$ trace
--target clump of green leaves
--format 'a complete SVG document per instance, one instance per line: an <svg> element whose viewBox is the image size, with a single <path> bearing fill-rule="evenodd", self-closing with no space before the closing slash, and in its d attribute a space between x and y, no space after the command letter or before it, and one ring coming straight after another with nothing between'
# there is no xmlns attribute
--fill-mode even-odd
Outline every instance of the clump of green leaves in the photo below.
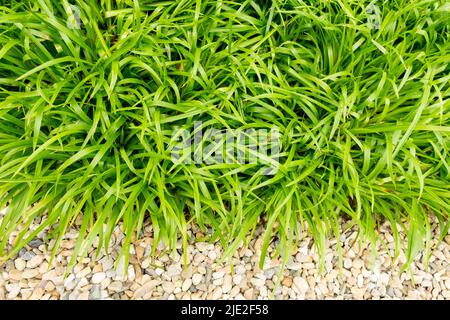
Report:
<svg viewBox="0 0 450 320"><path fill-rule="evenodd" d="M70 266L99 237L103 246L107 244L116 225L122 220L126 237L123 251L126 258L132 237L139 237L144 221L151 221L156 242L163 241L173 249L180 235L185 248L188 239L187 225L192 222L205 230L210 227L212 240L221 240L229 257L261 220L267 225L261 255L276 236L279 241L279 253L285 262L306 222L320 253L328 236L340 237L339 217L357 225L363 238L377 242L377 225L389 220L399 250L404 246L409 264L421 249L430 250L430 218L439 220L443 237L449 229L450 196L449 9L447 0L400 0L394 1L334 0L218 1L200 0L166 1L135 0L9 1L0 6L0 207L8 206L0 224L0 254L7 260L45 228L55 240L54 254L68 227L82 215L80 234ZM169 147L174 127L181 127L194 132L195 121L217 129L278 128L281 134L280 168L275 175L266 175L257 164L174 164ZM408 244L399 243L398 230L407 220ZM19 230L14 246L8 250L8 239ZM37 230L28 228L37 219L43 219Z"/></svg>

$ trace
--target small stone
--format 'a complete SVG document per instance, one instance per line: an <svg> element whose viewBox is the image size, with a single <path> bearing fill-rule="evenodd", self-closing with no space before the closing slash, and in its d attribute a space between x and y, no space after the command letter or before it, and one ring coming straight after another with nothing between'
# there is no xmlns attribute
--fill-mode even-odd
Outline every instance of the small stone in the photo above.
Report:
<svg viewBox="0 0 450 320"><path fill-rule="evenodd" d="M345 258L344 261L344 268L349 270L352 266L352 260L348 258Z"/></svg>
<svg viewBox="0 0 450 320"><path fill-rule="evenodd" d="M234 284L239 285L241 282L243 278L242 275L237 274L233 276L233 282Z"/></svg>
<svg viewBox="0 0 450 320"><path fill-rule="evenodd" d="M77 300L88 300L89 298L89 291L85 291L83 292L82 292L78 295Z"/></svg>
<svg viewBox="0 0 450 320"><path fill-rule="evenodd" d="M235 273L239 275L244 275L246 272L246 268L244 266L240 265L239 265L235 267Z"/></svg>
<svg viewBox="0 0 450 320"><path fill-rule="evenodd" d="M100 284L102 281L106 279L106 274L103 272L98 272L100 273L96 273L92 276L92 280L91 278L92 283L96 284Z"/></svg>
<svg viewBox="0 0 450 320"><path fill-rule="evenodd" d="M232 279L231 275L225 275L222 287L222 291L223 293L227 293L231 290L232 286Z"/></svg>
<svg viewBox="0 0 450 320"><path fill-rule="evenodd" d="M90 300L97 300L101 299L102 296L101 292L101 288L99 284L94 284L91 289L89 297Z"/></svg>
<svg viewBox="0 0 450 320"><path fill-rule="evenodd" d="M203 275L197 273L193 275L192 280L193 285L197 286L202 281L203 277Z"/></svg>
<svg viewBox="0 0 450 320"><path fill-rule="evenodd" d="M387 285L389 282L390 278L389 274L388 274L384 272L380 274L380 281L385 285Z"/></svg>
<svg viewBox="0 0 450 320"><path fill-rule="evenodd" d="M445 281L445 287L450 290L450 278L446 280Z"/></svg>
<svg viewBox="0 0 450 320"><path fill-rule="evenodd" d="M219 287L215 289L212 294L211 297L212 300L217 300L222 297L222 288Z"/></svg>
<svg viewBox="0 0 450 320"><path fill-rule="evenodd" d="M27 263L27 268L33 269L37 267L43 262L44 258L44 257L40 255L36 255L30 259Z"/></svg>
<svg viewBox="0 0 450 320"><path fill-rule="evenodd" d="M168 281L164 282L163 281L162 288L164 292L169 294L173 293L173 292L175 289L175 287L173 283Z"/></svg>
<svg viewBox="0 0 450 320"><path fill-rule="evenodd" d="M352 263L353 268L358 269L358 270L362 268L364 264L364 263L361 259L357 258L353 260Z"/></svg>
<svg viewBox="0 0 450 320"><path fill-rule="evenodd" d="M17 284L13 285L12 285L6 288L8 292L7 299L10 300L16 298L19 293L20 293L21 287Z"/></svg>
<svg viewBox="0 0 450 320"><path fill-rule="evenodd" d="M110 291L117 292L121 292L123 288L122 282L118 281L112 281L107 287Z"/></svg>
<svg viewBox="0 0 450 320"><path fill-rule="evenodd" d="M85 267L87 268L84 268L76 274L77 279L78 278L82 278L88 276L92 271L90 267Z"/></svg>
<svg viewBox="0 0 450 320"><path fill-rule="evenodd" d="M73 290L77 284L75 280L75 276L72 274L70 274L64 282L64 288L69 291Z"/></svg>
<svg viewBox="0 0 450 320"><path fill-rule="evenodd" d="M253 292L254 292L253 288L249 288L251 289L247 289L244 293L244 298L247 300L253 300Z"/></svg>
<svg viewBox="0 0 450 320"><path fill-rule="evenodd" d="M39 274L38 270L34 269L25 269L22 274L22 277L25 279L30 279L34 278Z"/></svg>
<svg viewBox="0 0 450 320"><path fill-rule="evenodd" d="M181 288L183 292L189 291L188 290L192 284L192 280L190 279L185 279L182 285L182 288Z"/></svg>
<svg viewBox="0 0 450 320"><path fill-rule="evenodd" d="M139 288L135 291L134 296L136 298L140 298L147 295L148 294L157 286L161 283L160 282L159 280L150 280L145 283Z"/></svg>
<svg viewBox="0 0 450 320"><path fill-rule="evenodd" d="M220 272L215 272L212 274L212 278L215 279L219 279L224 277L224 272L218 271Z"/></svg>
<svg viewBox="0 0 450 320"><path fill-rule="evenodd" d="M129 281L134 281L136 277L135 270L133 266L131 265L129 265L128 268L127 276Z"/></svg>
<svg viewBox="0 0 450 320"><path fill-rule="evenodd" d="M25 269L26 265L26 261L21 258L17 258L14 262L15 268L19 271L23 271Z"/></svg>
<svg viewBox="0 0 450 320"><path fill-rule="evenodd" d="M285 277L282 282L282 285L289 288L291 287L293 282L292 277Z"/></svg>
<svg viewBox="0 0 450 320"><path fill-rule="evenodd" d="M38 239L34 239L32 240L27 244L31 247L34 248L38 248L43 244L44 244L42 240Z"/></svg>
<svg viewBox="0 0 450 320"><path fill-rule="evenodd" d="M255 287L263 287L265 285L265 281L266 280L257 278L253 278L252 277L251 282Z"/></svg>
<svg viewBox="0 0 450 320"><path fill-rule="evenodd" d="M208 254L208 256L210 259L214 261L214 259L215 261L217 257L217 253L214 251L210 251Z"/></svg>
<svg viewBox="0 0 450 320"><path fill-rule="evenodd" d="M183 279L188 279L192 277L192 268L193 267L189 266L187 267L182 271L181 275Z"/></svg>
<svg viewBox="0 0 450 320"><path fill-rule="evenodd" d="M19 257L26 261L28 261L32 259L36 254L35 253L30 251L25 251L27 250L23 249L19 251Z"/></svg>
<svg viewBox="0 0 450 320"><path fill-rule="evenodd" d="M366 291L366 288L360 288L352 287L351 290L352 294L354 299L360 300L364 299L364 295Z"/></svg>
<svg viewBox="0 0 450 320"><path fill-rule="evenodd" d="M300 293L306 293L306 292L309 288L308 282L303 278L301 277L296 277L293 279L293 283L296 288L297 288Z"/></svg>

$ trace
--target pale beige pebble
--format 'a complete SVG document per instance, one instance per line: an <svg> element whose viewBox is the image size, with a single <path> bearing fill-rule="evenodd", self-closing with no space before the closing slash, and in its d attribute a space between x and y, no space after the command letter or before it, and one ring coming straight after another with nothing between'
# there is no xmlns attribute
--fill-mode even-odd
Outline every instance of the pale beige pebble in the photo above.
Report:
<svg viewBox="0 0 450 320"><path fill-rule="evenodd" d="M214 272L212 275L212 278L215 279L219 279L223 278L225 274L223 273L225 272L219 271L218 272Z"/></svg>
<svg viewBox="0 0 450 320"><path fill-rule="evenodd" d="M136 256L138 260L141 260L143 258L145 250L146 249L140 246L138 246L135 248L136 254Z"/></svg>
<svg viewBox="0 0 450 320"><path fill-rule="evenodd" d="M352 277L347 278L347 284L351 287L355 286L357 283L357 279L355 277L351 276Z"/></svg>
<svg viewBox="0 0 450 320"><path fill-rule="evenodd" d="M23 271L25 269L26 265L26 261L20 258L17 258L14 262L15 268L19 271Z"/></svg>
<svg viewBox="0 0 450 320"><path fill-rule="evenodd" d="M364 299L364 295L366 291L366 288L359 288L353 287L351 288L351 292L352 294L354 299L360 300Z"/></svg>
<svg viewBox="0 0 450 320"><path fill-rule="evenodd" d="M192 280L193 285L197 286L203 279L203 275L198 273L197 273L193 275Z"/></svg>
<svg viewBox="0 0 450 320"><path fill-rule="evenodd" d="M45 292L46 291L42 288L39 287L34 289L32 295L28 298L31 300L37 300L41 299L42 295L43 296Z"/></svg>
<svg viewBox="0 0 450 320"><path fill-rule="evenodd" d="M222 291L223 293L227 293L231 290L232 286L232 276L228 274L224 276L224 279L222 287Z"/></svg>
<svg viewBox="0 0 450 320"><path fill-rule="evenodd" d="M245 300L246 299L243 295L239 293L239 295L238 293L235 297L235 300Z"/></svg>
<svg viewBox="0 0 450 320"><path fill-rule="evenodd" d="M297 276L298 277L294 277L293 282L294 286L300 293L304 293L309 289L309 285L307 281L304 278Z"/></svg>
<svg viewBox="0 0 450 320"><path fill-rule="evenodd" d="M197 271L198 273L202 274L206 274L206 268L203 266L198 266Z"/></svg>
<svg viewBox="0 0 450 320"><path fill-rule="evenodd" d="M221 287L219 287L215 289L212 293L210 299L215 300L217 300L221 298L223 293Z"/></svg>
<svg viewBox="0 0 450 320"><path fill-rule="evenodd" d="M135 271L134 266L130 265L128 267L128 271L127 276L129 281L134 281L136 279L136 275Z"/></svg>
<svg viewBox="0 0 450 320"><path fill-rule="evenodd" d="M134 297L136 298L140 298L147 294L151 293L155 287L161 284L161 281L159 280L149 280L140 287L134 292Z"/></svg>
<svg viewBox="0 0 450 320"><path fill-rule="evenodd" d="M82 278L88 276L90 273L91 275L92 269L89 267L90 266L86 267L81 270L77 273L76 272L76 277L78 278Z"/></svg>
<svg viewBox="0 0 450 320"><path fill-rule="evenodd" d="M112 281L107 287L108 290L115 292L121 292L123 288L123 286L122 282L118 281Z"/></svg>
<svg viewBox="0 0 450 320"><path fill-rule="evenodd" d="M448 279L446 279L444 283L445 283L445 287L450 290L450 278Z"/></svg>
<svg viewBox="0 0 450 320"><path fill-rule="evenodd" d="M184 292L185 292L189 289L192 284L192 280L189 278L187 279L185 279L182 285L181 291L182 290Z"/></svg>
<svg viewBox="0 0 450 320"><path fill-rule="evenodd" d="M422 280L421 287L427 288L432 287L432 282L429 280L424 280L423 282Z"/></svg>
<svg viewBox="0 0 450 320"><path fill-rule="evenodd" d="M354 260L353 258L352 264L353 268L357 269L361 269L363 267L364 263L361 259L357 258L355 258Z"/></svg>
<svg viewBox="0 0 450 320"><path fill-rule="evenodd" d="M55 288L55 286L53 282L51 281L47 281L45 286L44 288L46 292L52 292Z"/></svg>
<svg viewBox="0 0 450 320"><path fill-rule="evenodd" d="M362 288L364 284L364 278L362 274L359 274L357 277L357 286L360 288Z"/></svg>
<svg viewBox="0 0 450 320"><path fill-rule="evenodd" d="M21 288L18 284L16 284L9 286L5 286L7 291L8 291L7 298L9 300L16 298L19 295Z"/></svg>
<svg viewBox="0 0 450 320"><path fill-rule="evenodd" d="M208 253L208 257L212 260L216 260L217 259L217 255L216 251L211 251Z"/></svg>
<svg viewBox="0 0 450 320"><path fill-rule="evenodd" d="M49 268L48 269L49 265L47 261L44 261L39 267L39 274L43 274L47 272Z"/></svg>
<svg viewBox="0 0 450 320"><path fill-rule="evenodd" d="M446 243L450 245L450 235L446 235L448 236L445 236L445 239Z"/></svg>
<svg viewBox="0 0 450 320"><path fill-rule="evenodd" d="M442 296L446 299L450 299L450 290L443 290L442 292Z"/></svg>
<svg viewBox="0 0 450 320"><path fill-rule="evenodd" d="M51 297L50 293L47 293L43 295L40 300L49 300Z"/></svg>
<svg viewBox="0 0 450 320"><path fill-rule="evenodd" d="M235 270L234 270L237 275L244 275L246 272L246 268L244 266L240 265L239 265L235 267Z"/></svg>
<svg viewBox="0 0 450 320"><path fill-rule="evenodd" d="M234 286L229 293L230 297L234 298L235 297L240 293L240 288L238 286Z"/></svg>
<svg viewBox="0 0 450 320"><path fill-rule="evenodd" d="M103 272L103 268L102 264L96 264L92 269L92 273L101 273Z"/></svg>
<svg viewBox="0 0 450 320"><path fill-rule="evenodd" d="M101 289L105 289L109 286L112 281L110 278L105 278L101 283Z"/></svg>
<svg viewBox="0 0 450 320"><path fill-rule="evenodd" d="M103 272L99 272L94 274L93 275L91 281L92 283L97 284L101 283L106 278L106 274Z"/></svg>
<svg viewBox="0 0 450 320"><path fill-rule="evenodd" d="M39 271L35 269L25 269L22 273L22 278L27 279L31 279L36 277L39 273Z"/></svg>
<svg viewBox="0 0 450 320"><path fill-rule="evenodd" d="M89 295L90 295L89 291L82 291L82 293L81 291L77 297L77 300L89 300Z"/></svg>
<svg viewBox="0 0 450 320"><path fill-rule="evenodd" d="M288 276L288 277L283 278L281 285L286 287L289 288L292 286L293 281L292 277Z"/></svg>
<svg viewBox="0 0 450 320"><path fill-rule="evenodd" d="M192 277L193 269L191 265L190 265L183 269L183 270L181 274L181 277L184 279L190 279Z"/></svg>
<svg viewBox="0 0 450 320"><path fill-rule="evenodd" d="M14 269L10 271L8 275L10 277L8 278L16 281L20 281L23 278L22 273L21 271Z"/></svg>
<svg viewBox="0 0 450 320"><path fill-rule="evenodd" d="M380 280L382 284L387 285L389 283L390 279L390 275L387 273L386 272L382 272L380 275Z"/></svg>
<svg viewBox="0 0 450 320"><path fill-rule="evenodd" d="M35 299L30 299L31 296L33 292L33 289L29 288L25 288L27 289L21 289L20 295L20 299L23 300L37 300Z"/></svg>
<svg viewBox="0 0 450 320"><path fill-rule="evenodd" d="M84 278L81 278L77 285L78 288L82 288L87 285L89 284L89 282L86 277L82 277Z"/></svg>
<svg viewBox="0 0 450 320"><path fill-rule="evenodd" d="M150 267L150 263L151 261L150 257L146 258L145 258L142 263L141 266L144 269L146 269Z"/></svg>
<svg viewBox="0 0 450 320"><path fill-rule="evenodd" d="M244 298L247 300L253 300L253 296L254 292L253 288L249 288L251 289L247 289L244 293Z"/></svg>
<svg viewBox="0 0 450 320"><path fill-rule="evenodd" d="M64 288L69 291L73 290L74 289L76 285L75 276L73 274L69 274L69 275L64 282Z"/></svg>
<svg viewBox="0 0 450 320"><path fill-rule="evenodd" d="M193 260L194 264L198 264L197 265L201 263L205 260L205 256L204 255L199 253L199 254L194 255L194 259Z"/></svg>
<svg viewBox="0 0 450 320"><path fill-rule="evenodd" d="M164 269L160 268L156 268L155 271L155 273L159 276L160 276L164 273Z"/></svg>
<svg viewBox="0 0 450 320"><path fill-rule="evenodd" d="M233 283L237 285L239 285L241 282L243 278L242 275L238 274L235 274L233 277Z"/></svg>
<svg viewBox="0 0 450 320"><path fill-rule="evenodd" d="M344 261L343 265L345 269L349 270L352 266L352 260L349 258L345 258Z"/></svg>
<svg viewBox="0 0 450 320"><path fill-rule="evenodd" d="M257 278L253 278L249 281L256 287L261 287L265 285L265 280Z"/></svg>
<svg viewBox="0 0 450 320"><path fill-rule="evenodd" d="M166 281L162 283L162 289L168 294L172 294L175 289L175 285L172 283L174 282Z"/></svg>
<svg viewBox="0 0 450 320"><path fill-rule="evenodd" d="M26 267L32 269L36 268L43 262L44 258L42 255L35 255L27 262Z"/></svg>
<svg viewBox="0 0 450 320"><path fill-rule="evenodd" d="M141 285L145 284L148 281L152 280L152 276L151 278L148 274L144 274L140 280L137 282Z"/></svg>

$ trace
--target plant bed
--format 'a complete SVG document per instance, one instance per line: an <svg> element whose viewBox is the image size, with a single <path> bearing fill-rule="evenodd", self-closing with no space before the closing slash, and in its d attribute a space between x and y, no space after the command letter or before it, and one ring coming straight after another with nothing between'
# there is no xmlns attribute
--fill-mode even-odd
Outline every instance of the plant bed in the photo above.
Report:
<svg viewBox="0 0 450 320"><path fill-rule="evenodd" d="M341 233L339 218L351 221L376 252L379 225L390 222L397 254L405 248L405 269L422 250L425 262L434 248L430 220L436 219L440 227L438 242L448 233L450 201L450 137L448 4L444 1L401 1L381 3L365 1L182 1L77 1L74 6L65 1L11 1L0 7L0 207L7 207L0 225L0 255L5 263L41 232L49 229L47 241L54 240L52 256L56 255L69 227L81 218L79 234L67 272L83 257L96 239L106 247L116 226L121 222L125 236L122 255L127 263L132 239L140 237L144 223L152 224L154 241L174 250L181 236L183 256L187 259L188 225L194 222L209 240L222 244L225 257L231 257L243 240L263 221L265 230L261 246L262 258L274 240L283 266L287 263L306 225L319 255L324 258L327 238L336 238L339 255ZM37 229L29 228L36 220L40 223ZM231 149L223 142L232 137ZM15 233L12 249L7 243ZM399 237L404 228L407 237Z"/></svg>

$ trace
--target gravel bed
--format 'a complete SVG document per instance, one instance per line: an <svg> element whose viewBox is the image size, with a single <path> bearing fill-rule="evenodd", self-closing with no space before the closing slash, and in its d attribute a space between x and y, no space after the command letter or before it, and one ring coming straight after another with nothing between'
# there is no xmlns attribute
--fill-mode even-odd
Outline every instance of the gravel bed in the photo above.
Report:
<svg viewBox="0 0 450 320"><path fill-rule="evenodd" d="M428 269L424 267L420 256L415 260L410 271L399 273L405 257L402 253L396 260L392 258L394 251L394 240L387 226L379 227L386 246L378 244L378 257L372 266L370 247L355 240L357 234L355 230L343 225L344 232L341 239L343 244L343 269L339 268L335 240L330 240L326 251L324 272L320 274L317 254L312 245L312 239L305 233L300 240L300 245L293 253L281 277L279 286L275 287L280 271L280 260L269 258L274 249L270 247L263 271L258 267L262 240L262 229L257 230L255 239L246 247L241 247L232 259L218 265L222 252L221 245L195 241L188 245L187 267L183 268L180 241L175 252L166 252L162 244L157 247L155 259L150 257L152 244L151 227L146 225L142 239L133 242L130 252L130 263L125 276L123 259L114 267L124 236L118 226L112 238L109 257L102 250L96 259L94 246L88 256L78 263L67 278L62 277L78 236L76 226L69 231L62 243L62 248L49 268L50 253L44 244L44 231L15 257L0 266L0 299L40 299L44 300L67 299L279 299L450 299L450 234L436 248L437 240L433 240L433 249ZM204 235L193 226L188 232L199 239ZM433 237L437 239L437 225L433 224Z"/></svg>

